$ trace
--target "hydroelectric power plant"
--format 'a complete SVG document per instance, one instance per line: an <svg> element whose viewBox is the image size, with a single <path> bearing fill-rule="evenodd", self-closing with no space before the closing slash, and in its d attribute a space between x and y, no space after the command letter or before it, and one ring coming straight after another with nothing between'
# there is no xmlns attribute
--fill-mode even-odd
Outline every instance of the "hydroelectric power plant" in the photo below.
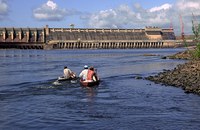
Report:
<svg viewBox="0 0 200 130"><path fill-rule="evenodd" d="M44 28L0 28L0 48L8 48L31 49L119 49L142 48L168 48L175 47L176 43L176 37L173 28L164 29L157 27L146 27L143 29L115 29L79 28L49 28L47 24Z"/></svg>

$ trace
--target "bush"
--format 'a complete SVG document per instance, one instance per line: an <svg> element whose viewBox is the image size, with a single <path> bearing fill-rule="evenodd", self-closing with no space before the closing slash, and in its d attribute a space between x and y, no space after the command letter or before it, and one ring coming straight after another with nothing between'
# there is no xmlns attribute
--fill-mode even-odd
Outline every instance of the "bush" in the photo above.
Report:
<svg viewBox="0 0 200 130"><path fill-rule="evenodd" d="M199 59L200 57L200 43L197 43L196 50L195 48L194 54L195 55L193 55L195 59Z"/></svg>
<svg viewBox="0 0 200 130"><path fill-rule="evenodd" d="M193 56L195 59L199 59L200 57L200 24L199 23L197 24L194 23L194 21L192 21L192 30L195 36L194 41L198 42L197 43L196 49L195 50Z"/></svg>

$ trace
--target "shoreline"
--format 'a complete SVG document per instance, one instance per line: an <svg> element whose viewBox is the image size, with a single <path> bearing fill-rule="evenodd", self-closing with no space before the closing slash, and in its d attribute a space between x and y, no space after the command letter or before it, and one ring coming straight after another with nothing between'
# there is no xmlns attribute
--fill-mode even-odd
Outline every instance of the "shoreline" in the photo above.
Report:
<svg viewBox="0 0 200 130"><path fill-rule="evenodd" d="M183 52L180 52L174 55L165 57L165 58L162 59L168 58L175 59L183 59L188 60L186 63L177 65L174 69L170 70L167 70L163 72L161 72L153 76L149 76L144 79L146 79L154 82L160 84L167 86L172 86L182 88L185 92L186 93L191 93L200 95L200 60L196 60L192 59L190 53L193 49L190 49Z"/></svg>

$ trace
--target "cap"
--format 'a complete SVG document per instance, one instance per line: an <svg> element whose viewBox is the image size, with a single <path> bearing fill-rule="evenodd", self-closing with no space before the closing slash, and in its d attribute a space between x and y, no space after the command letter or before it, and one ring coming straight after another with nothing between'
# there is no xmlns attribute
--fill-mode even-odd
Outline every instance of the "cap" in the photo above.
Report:
<svg viewBox="0 0 200 130"><path fill-rule="evenodd" d="M86 69L88 69L88 66L86 65L83 67Z"/></svg>

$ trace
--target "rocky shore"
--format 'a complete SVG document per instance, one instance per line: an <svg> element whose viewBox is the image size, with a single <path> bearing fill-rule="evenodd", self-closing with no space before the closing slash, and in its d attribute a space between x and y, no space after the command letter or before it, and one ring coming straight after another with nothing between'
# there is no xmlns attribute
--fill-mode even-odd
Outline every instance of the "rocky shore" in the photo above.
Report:
<svg viewBox="0 0 200 130"><path fill-rule="evenodd" d="M145 78L145 79L158 83L169 86L173 86L182 88L187 93L194 93L200 95L200 60L193 60L191 57L191 52L189 51L184 51L186 52L181 52L172 56L165 57L165 58L188 59L189 59L187 63L178 65L177 67L172 70L167 70L158 74L154 76L150 76Z"/></svg>

